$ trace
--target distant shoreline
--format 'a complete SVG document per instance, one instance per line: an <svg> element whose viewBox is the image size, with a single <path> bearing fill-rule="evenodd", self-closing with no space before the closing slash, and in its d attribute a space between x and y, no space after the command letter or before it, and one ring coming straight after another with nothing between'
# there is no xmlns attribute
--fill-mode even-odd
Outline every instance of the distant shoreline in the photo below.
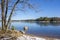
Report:
<svg viewBox="0 0 60 40"><path fill-rule="evenodd" d="M11 22L30 22L35 21L37 20L11 20ZM36 21L39 22L51 22L49 21ZM53 22L60 22L60 21L50 21ZM1 19L0 21L1 23Z"/></svg>

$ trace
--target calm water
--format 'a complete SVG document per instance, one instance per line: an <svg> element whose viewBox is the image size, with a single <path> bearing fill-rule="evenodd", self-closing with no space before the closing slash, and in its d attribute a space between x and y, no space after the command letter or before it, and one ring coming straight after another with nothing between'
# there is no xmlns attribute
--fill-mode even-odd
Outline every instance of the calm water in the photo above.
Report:
<svg viewBox="0 0 60 40"><path fill-rule="evenodd" d="M60 24L52 23L53 24L47 23L46 23L34 22L36 21L32 22L13 22L12 21L11 26L15 26L16 30L23 30L24 26L28 26L29 28L27 32L25 33L29 34L32 34L38 36L45 36L54 37L58 37L59 39L60 35ZM0 23L0 25L1 25L1 24Z"/></svg>

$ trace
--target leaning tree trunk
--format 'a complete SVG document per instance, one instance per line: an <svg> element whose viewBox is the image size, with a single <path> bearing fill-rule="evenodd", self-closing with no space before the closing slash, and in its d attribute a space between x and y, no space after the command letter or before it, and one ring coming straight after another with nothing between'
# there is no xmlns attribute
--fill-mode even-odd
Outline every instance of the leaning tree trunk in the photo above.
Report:
<svg viewBox="0 0 60 40"><path fill-rule="evenodd" d="M16 6L20 0L17 0L12 8L8 21L6 26L6 30L7 30L10 23L13 12Z"/></svg>

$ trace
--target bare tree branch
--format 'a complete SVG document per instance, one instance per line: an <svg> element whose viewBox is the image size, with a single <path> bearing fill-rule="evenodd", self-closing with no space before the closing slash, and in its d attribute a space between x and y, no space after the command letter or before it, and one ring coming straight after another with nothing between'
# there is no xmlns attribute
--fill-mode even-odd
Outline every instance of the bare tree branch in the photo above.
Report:
<svg viewBox="0 0 60 40"><path fill-rule="evenodd" d="M11 1L11 0L1 0L1 9L2 11L1 12L2 12L1 14L2 14L2 29L5 26L5 29L7 29L10 23L12 15L13 16L14 11L25 11L26 9L25 8L27 8L28 5L28 8L30 8L34 10L37 11L33 5L30 4L30 3L28 2L29 0L13 0ZM19 6L16 5L19 4ZM22 5L20 5L21 3ZM21 6L23 7L21 8ZM8 20L7 20L8 17ZM8 13L8 12L10 12ZM5 4L5 5L4 5ZM17 7L16 6L17 6ZM20 6L20 7L19 7ZM22 8L23 8L23 9ZM25 10L24 9L25 9ZM10 13L10 14L9 14Z"/></svg>
<svg viewBox="0 0 60 40"><path fill-rule="evenodd" d="M19 2L21 0L17 0L14 5L11 12L8 20L7 25L7 27L10 21L14 10L16 6Z"/></svg>

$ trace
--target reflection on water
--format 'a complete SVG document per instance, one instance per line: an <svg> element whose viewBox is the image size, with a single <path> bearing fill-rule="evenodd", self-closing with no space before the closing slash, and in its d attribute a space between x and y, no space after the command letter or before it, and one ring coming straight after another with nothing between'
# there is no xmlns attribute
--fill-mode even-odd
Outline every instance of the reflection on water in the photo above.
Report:
<svg viewBox="0 0 60 40"><path fill-rule="evenodd" d="M26 23L32 23L30 24L35 23L38 25L43 26L50 26L48 25L56 26L60 26L60 22L49 22L37 21L27 21L29 22L25 21L27 22L23 21Z"/></svg>
<svg viewBox="0 0 60 40"><path fill-rule="evenodd" d="M37 22L39 21L35 22L37 24L41 26L50 26L48 25L56 26L60 26L60 22Z"/></svg>
<svg viewBox="0 0 60 40"><path fill-rule="evenodd" d="M46 26L50 25L50 23L44 22L37 22L35 23L41 26Z"/></svg>

